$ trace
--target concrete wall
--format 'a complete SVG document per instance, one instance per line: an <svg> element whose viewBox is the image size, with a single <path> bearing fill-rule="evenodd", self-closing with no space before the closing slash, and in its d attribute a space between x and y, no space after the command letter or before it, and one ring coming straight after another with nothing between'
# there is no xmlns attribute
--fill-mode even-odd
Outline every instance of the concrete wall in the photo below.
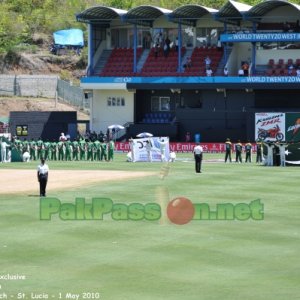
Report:
<svg viewBox="0 0 300 300"><path fill-rule="evenodd" d="M126 90L93 90L93 98L90 109L91 113L90 122L91 120L91 130L97 132L101 131L106 132L108 126L114 124L118 124L122 125L128 122L134 122L134 93ZM111 105L110 107L108 104L108 99L112 100L113 98L118 99L123 98L125 102L124 106Z"/></svg>
<svg viewBox="0 0 300 300"><path fill-rule="evenodd" d="M56 93L58 76L54 75L16 75L18 76L12 75L0 75L0 96L14 96L37 97L54 98Z"/></svg>

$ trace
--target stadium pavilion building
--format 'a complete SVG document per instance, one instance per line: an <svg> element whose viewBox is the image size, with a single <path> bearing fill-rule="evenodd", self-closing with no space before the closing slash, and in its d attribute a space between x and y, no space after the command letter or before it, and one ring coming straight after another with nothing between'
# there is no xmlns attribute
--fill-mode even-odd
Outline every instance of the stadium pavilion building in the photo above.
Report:
<svg viewBox="0 0 300 300"><path fill-rule="evenodd" d="M127 128L118 135L134 136L139 132L147 131L159 136L168 135L172 140L183 141L186 132L190 132L192 137L198 132L201 136L201 141L210 142L224 141L226 137L244 140L254 140L254 121L256 112L300 112L299 92L300 88L300 43L300 6L286 1L278 0L265 1L254 6L247 5L230 0L218 10L198 5L184 5L172 11L163 8L146 5L139 6L126 11L109 7L99 6L92 7L78 14L77 21L88 23L88 67L86 77L81 79L81 86L91 100L91 131L105 131L110 124L121 124ZM205 60L207 56L211 59L210 66L214 76L207 76ZM225 66L228 70L228 76L223 75ZM163 49L166 41L170 48ZM191 57L191 65L187 64Z"/></svg>

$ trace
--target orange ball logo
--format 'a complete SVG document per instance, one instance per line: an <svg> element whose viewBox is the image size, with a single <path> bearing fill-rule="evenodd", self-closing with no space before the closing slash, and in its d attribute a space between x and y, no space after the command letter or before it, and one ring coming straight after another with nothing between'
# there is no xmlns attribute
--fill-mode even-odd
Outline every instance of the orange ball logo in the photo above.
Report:
<svg viewBox="0 0 300 300"><path fill-rule="evenodd" d="M183 197L178 197L170 201L167 207L167 215L170 221L175 224L179 225L183 225L186 224L192 220L194 215L195 209L192 202L188 199Z"/></svg>

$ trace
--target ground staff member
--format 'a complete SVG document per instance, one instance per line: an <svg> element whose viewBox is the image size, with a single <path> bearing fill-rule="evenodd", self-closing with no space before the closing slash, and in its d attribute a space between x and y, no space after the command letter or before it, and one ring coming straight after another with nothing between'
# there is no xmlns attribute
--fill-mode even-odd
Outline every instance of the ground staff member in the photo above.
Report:
<svg viewBox="0 0 300 300"><path fill-rule="evenodd" d="M200 147L200 143L197 143L196 146L195 146L193 151L195 160L195 169L196 173L201 173L201 166L203 153L203 149L201 145Z"/></svg>
<svg viewBox="0 0 300 300"><path fill-rule="evenodd" d="M41 160L41 164L38 166L37 173L37 177L39 182L40 188L40 197L45 197L46 195L46 189L48 178L49 168L47 164L45 164L45 159L42 158Z"/></svg>

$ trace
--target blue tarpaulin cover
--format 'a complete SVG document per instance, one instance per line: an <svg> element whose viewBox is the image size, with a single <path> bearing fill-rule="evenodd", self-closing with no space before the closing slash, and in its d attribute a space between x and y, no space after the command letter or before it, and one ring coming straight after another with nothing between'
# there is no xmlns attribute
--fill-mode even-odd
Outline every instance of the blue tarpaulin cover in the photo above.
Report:
<svg viewBox="0 0 300 300"><path fill-rule="evenodd" d="M53 33L54 41L55 44L58 45L80 46L84 47L83 31L79 29L70 29L68 30L63 30L57 31Z"/></svg>

